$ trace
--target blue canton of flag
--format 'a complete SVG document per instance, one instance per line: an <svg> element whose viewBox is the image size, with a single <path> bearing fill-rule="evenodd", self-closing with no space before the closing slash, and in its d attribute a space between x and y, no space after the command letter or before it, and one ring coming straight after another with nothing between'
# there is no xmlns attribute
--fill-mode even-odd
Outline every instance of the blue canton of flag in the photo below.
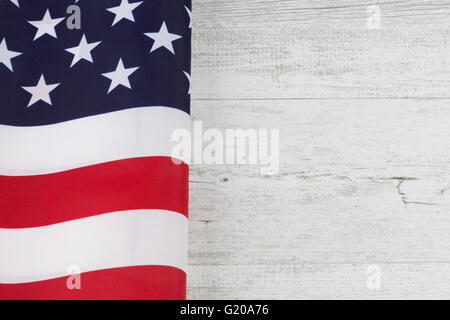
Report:
<svg viewBox="0 0 450 320"><path fill-rule="evenodd" d="M127 108L155 105L170 106L189 113L190 69L190 5L187 1L147 0L134 2L130 0L39 0L0 0L0 123L12 125L38 125L54 123ZM67 27L68 7L75 4L81 8L81 29L71 29ZM173 94L184 88L186 94Z"/></svg>

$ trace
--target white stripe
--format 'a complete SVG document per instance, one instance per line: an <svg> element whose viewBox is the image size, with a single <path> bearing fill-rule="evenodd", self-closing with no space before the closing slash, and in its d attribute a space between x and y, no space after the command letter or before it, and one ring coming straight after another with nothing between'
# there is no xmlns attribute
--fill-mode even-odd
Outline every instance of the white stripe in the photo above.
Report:
<svg viewBox="0 0 450 320"><path fill-rule="evenodd" d="M57 172L84 166L117 160L130 158L150 156L172 156L172 147L176 144L170 140L174 130L180 129L189 130L190 124L190 118L188 114L178 109L166 107L141 107L102 114L51 125L27 127L21 127L0 125L0 175L33 175Z"/></svg>
<svg viewBox="0 0 450 320"><path fill-rule="evenodd" d="M111 213L43 227L22 229L0 229L0 283L23 283L56 278L69 275L71 266L77 266L83 272L119 267L146 265L163 265L175 267L186 272L187 258L187 218L181 214L160 210L138 210Z"/></svg>

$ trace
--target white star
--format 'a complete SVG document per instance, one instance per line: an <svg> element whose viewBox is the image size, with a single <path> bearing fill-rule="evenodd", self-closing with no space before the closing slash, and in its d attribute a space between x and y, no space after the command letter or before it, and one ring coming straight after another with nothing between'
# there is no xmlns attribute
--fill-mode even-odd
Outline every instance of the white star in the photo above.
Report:
<svg viewBox="0 0 450 320"><path fill-rule="evenodd" d="M184 6L189 16L189 24L188 28L191 29L192 29L192 13L190 9L186 6Z"/></svg>
<svg viewBox="0 0 450 320"><path fill-rule="evenodd" d="M78 46L76 47L65 49L67 51L73 54L74 56L70 67L71 67L81 60L84 59L92 63L93 63L93 58L92 60L91 52L95 47L101 43L101 41L92 43L88 43L84 34L83 35L80 42Z"/></svg>
<svg viewBox="0 0 450 320"><path fill-rule="evenodd" d="M134 18L132 11L139 6L142 2L142 1L129 4L128 0L121 0L121 4L120 5L116 7L108 8L107 10L115 14L116 15L112 24L113 27L116 23L117 23L123 19L126 19L133 22L135 21Z"/></svg>
<svg viewBox="0 0 450 320"><path fill-rule="evenodd" d="M18 0L9 0L18 7L20 7L19 2L18 4Z"/></svg>
<svg viewBox="0 0 450 320"><path fill-rule="evenodd" d="M8 50L6 42L6 38L5 40L4 38L0 44L0 64L4 64L10 71L13 71L11 60L12 59L22 54L22 53L11 51Z"/></svg>
<svg viewBox="0 0 450 320"><path fill-rule="evenodd" d="M185 71L183 71L188 80L189 84L188 95L192 94L191 93L191 78L190 74Z"/></svg>
<svg viewBox="0 0 450 320"><path fill-rule="evenodd" d="M52 19L49 11L48 8L42 20L36 21L27 21L31 24L38 29L35 36L33 40L34 41L44 35L47 34L55 38L57 38L55 28L61 21L65 19L66 18L60 18Z"/></svg>
<svg viewBox="0 0 450 320"><path fill-rule="evenodd" d="M159 32L155 33L143 33L147 36L153 39L154 43L152 47L150 52L152 52L156 50L161 47L165 47L167 49L173 54L175 54L172 42L181 38L183 37L175 34L173 34L169 33L165 22L163 22Z"/></svg>
<svg viewBox="0 0 450 320"><path fill-rule="evenodd" d="M130 89L131 89L131 86L128 77L138 69L139 67L128 68L124 68L124 66L121 58L120 58L117 66L115 71L114 71L107 73L103 73L102 75L110 79L111 83L108 92L109 93L119 85L122 85Z"/></svg>
<svg viewBox="0 0 450 320"><path fill-rule="evenodd" d="M42 74L37 85L33 87L21 87L25 90L32 94L32 96L27 107L27 108L34 104L35 103L41 100L45 102L50 105L52 105L52 104L49 93L54 90L60 83L55 84L47 85L43 74Z"/></svg>

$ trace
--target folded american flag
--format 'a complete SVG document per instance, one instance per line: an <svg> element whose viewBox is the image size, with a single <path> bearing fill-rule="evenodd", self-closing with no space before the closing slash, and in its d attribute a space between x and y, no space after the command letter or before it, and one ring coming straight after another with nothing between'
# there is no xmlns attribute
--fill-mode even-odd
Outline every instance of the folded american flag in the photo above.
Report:
<svg viewBox="0 0 450 320"><path fill-rule="evenodd" d="M175 129L189 129L191 6L189 0L0 0L0 299L184 299L186 294L188 176L188 165L171 159L171 134Z"/></svg>

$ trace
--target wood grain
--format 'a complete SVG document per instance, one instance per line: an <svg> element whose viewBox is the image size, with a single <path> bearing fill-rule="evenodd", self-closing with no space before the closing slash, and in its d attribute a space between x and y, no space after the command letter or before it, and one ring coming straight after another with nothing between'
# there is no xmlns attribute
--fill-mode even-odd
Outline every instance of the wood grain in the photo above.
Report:
<svg viewBox="0 0 450 320"><path fill-rule="evenodd" d="M248 166L195 165L191 167L190 238L189 264L196 270L205 270L206 266L220 266L225 274L227 266L241 266L250 271L248 277L258 277L259 268L274 266L325 265L359 264L360 268L373 264L398 264L397 269L404 265L414 269L415 263L449 264L450 236L448 229L450 225L450 195L449 189L450 141L447 134L450 105L448 100L304 100L300 101L195 101L193 111L193 119L202 119L205 128L280 128L280 144L281 166L278 176L260 176L258 167ZM204 298L211 295L211 290L202 291L194 280L191 297ZM292 298L290 290L277 292L277 297ZM262 293L248 288L241 293L248 295ZM232 298L223 292L218 291L214 298ZM419 280L425 286L429 274L425 272ZM349 296L353 292L342 281L342 288ZM312 281L320 281L319 274L310 274ZM233 283L237 280L231 275L227 280ZM333 295L333 291L327 291L326 297ZM258 265L254 270L245 266ZM339 298L339 291L334 291L335 297ZM394 291L387 296L396 296ZM434 289L430 281L430 292Z"/></svg>
<svg viewBox="0 0 450 320"><path fill-rule="evenodd" d="M196 0L194 5L193 74L192 116L194 120L202 120L204 128L280 128L280 172L274 176L262 176L256 166L192 165L190 181L190 237L188 299L255 299L450 298L450 214L450 141L448 137L450 122L450 63L449 47L450 7L447 1L334 1ZM367 6L375 4L381 7L382 23L380 31L366 29ZM382 272L382 289L373 291L367 288L367 268L371 265L379 266Z"/></svg>
<svg viewBox="0 0 450 320"><path fill-rule="evenodd" d="M395 98L450 97L450 49L449 27L450 7L448 1L379 1L343 0L311 1L238 0L228 1L206 0L194 0L193 63L193 99L261 99L328 98ZM381 30L367 30L368 5L379 5L381 12Z"/></svg>
<svg viewBox="0 0 450 320"><path fill-rule="evenodd" d="M423 263L400 264L393 263L389 264L379 264L382 276L382 285L380 290L369 290L366 285L368 274L366 264L320 264L286 265L253 265L231 266L200 266L190 267L188 279L190 283L195 282L197 285L189 290L190 299L220 299L224 297L228 299L288 299L312 299L316 300L327 299L432 299L448 297L450 293L448 285L450 270L449 264Z"/></svg>

